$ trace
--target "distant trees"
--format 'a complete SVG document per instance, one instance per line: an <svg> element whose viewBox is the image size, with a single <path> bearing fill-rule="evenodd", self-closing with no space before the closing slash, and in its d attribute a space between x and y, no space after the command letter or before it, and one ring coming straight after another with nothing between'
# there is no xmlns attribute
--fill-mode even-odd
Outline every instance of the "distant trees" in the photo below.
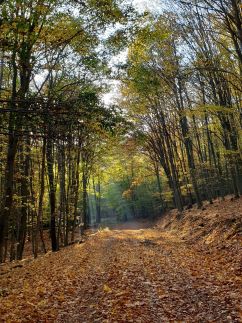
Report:
<svg viewBox="0 0 242 323"><path fill-rule="evenodd" d="M140 147L134 139L126 135L124 135L121 142L119 138L112 138L109 142L109 148L108 153L102 155L102 157L99 161L99 172L97 169L95 178L96 188L89 190L89 199L98 194L100 199L97 204L93 201L94 205L100 207L102 223L109 225L109 222L124 221L141 218L154 218L161 214L162 208L161 197L157 185L157 178L153 176L154 172L153 166L148 165L148 157L140 153ZM98 215L98 210L94 210L93 213ZM162 190L164 184L162 179ZM101 191L97 193L98 189Z"/></svg>

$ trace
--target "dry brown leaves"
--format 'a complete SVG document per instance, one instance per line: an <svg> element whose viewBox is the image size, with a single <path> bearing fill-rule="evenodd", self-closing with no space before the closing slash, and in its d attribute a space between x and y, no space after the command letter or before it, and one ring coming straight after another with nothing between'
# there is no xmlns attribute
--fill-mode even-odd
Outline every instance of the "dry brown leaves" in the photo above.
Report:
<svg viewBox="0 0 242 323"><path fill-rule="evenodd" d="M242 322L241 289L242 285L241 272L241 249L239 249L239 238L237 234L226 240L220 232L212 244L208 244L203 230L200 231L203 237L194 242L190 229L186 230L187 222L192 221L188 214L196 217L197 210L185 213L186 220L174 221L172 231L163 229L164 221L152 229L144 228L135 228L132 224L131 231L122 226L122 230L103 231L91 236L84 244L71 246L56 253L51 253L30 262L20 262L10 266L6 265L0 267L0 322L82 322L138 322L142 323L181 322ZM222 204L205 208L210 220L209 225L213 226L211 213L218 212L219 207L225 208ZM242 206L236 201L236 213L240 212ZM227 208L227 212L231 214L234 210Z"/></svg>

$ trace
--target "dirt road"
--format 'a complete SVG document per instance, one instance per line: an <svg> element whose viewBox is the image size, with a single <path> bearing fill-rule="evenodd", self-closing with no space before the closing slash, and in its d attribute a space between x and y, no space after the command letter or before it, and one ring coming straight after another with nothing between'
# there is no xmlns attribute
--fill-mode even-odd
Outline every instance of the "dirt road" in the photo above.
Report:
<svg viewBox="0 0 242 323"><path fill-rule="evenodd" d="M227 267L222 265L227 262L222 256L215 259L210 253L194 248L170 233L154 229L135 227L132 223L130 231L127 226L119 230L104 230L93 235L83 244L72 246L55 254L49 254L19 268L14 269L14 273L2 275L2 290L6 290L6 295L1 300L0 311L3 322L64 322L68 323L81 322L134 322L151 323L174 322L242 322L241 311L241 277L237 271L228 272Z"/></svg>

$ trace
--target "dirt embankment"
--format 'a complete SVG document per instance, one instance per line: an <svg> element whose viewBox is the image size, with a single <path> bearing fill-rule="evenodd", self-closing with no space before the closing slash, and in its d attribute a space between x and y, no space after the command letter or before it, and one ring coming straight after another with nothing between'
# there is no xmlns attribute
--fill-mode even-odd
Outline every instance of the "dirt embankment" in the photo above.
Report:
<svg viewBox="0 0 242 323"><path fill-rule="evenodd" d="M231 197L226 197L225 201L215 200L212 205L205 201L201 209L193 208L184 211L180 214L177 210L173 210L163 216L163 218L157 222L157 228L163 230L172 232L184 240L194 245L204 246L208 246L211 248L218 248L223 249L232 244L236 244L237 242L241 242L242 236L242 197L238 199L234 199Z"/></svg>

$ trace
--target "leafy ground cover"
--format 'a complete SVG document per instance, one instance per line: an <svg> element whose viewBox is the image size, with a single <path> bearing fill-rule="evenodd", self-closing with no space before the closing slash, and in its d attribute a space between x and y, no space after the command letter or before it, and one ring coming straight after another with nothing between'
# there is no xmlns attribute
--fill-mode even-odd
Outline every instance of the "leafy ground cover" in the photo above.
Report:
<svg viewBox="0 0 242 323"><path fill-rule="evenodd" d="M56 253L49 253L37 259L5 264L0 267L0 322L136 322L144 323L153 322L242 322L242 314L241 227L242 204L240 199L232 201L228 199L223 202L216 201L213 205L205 205L203 210L190 209L181 214L173 210L154 225L142 222L125 224L115 228L101 230L91 234L84 243L70 246Z"/></svg>

